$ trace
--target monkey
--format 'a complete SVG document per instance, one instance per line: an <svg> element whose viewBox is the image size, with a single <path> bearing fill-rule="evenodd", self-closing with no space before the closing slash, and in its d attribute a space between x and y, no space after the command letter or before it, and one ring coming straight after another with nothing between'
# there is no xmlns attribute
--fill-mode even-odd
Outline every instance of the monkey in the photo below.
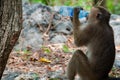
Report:
<svg viewBox="0 0 120 80"><path fill-rule="evenodd" d="M114 35L112 27L109 24L111 14L104 8L100 6L95 6L93 7L92 7L89 14L88 15L86 23L84 25L80 22L78 17L80 9L76 7L74 9L73 22L72 20L73 26L73 28L74 42L77 47L84 46L86 46L88 51L87 50L87 54L83 54L85 53L81 50L76 50L73 55L68 64L67 71L67 75L69 80L74 80L76 74L78 74L80 76L81 80L120 80L120 79L114 78L110 78L108 74L110 71L113 65L115 58L115 50Z"/></svg>

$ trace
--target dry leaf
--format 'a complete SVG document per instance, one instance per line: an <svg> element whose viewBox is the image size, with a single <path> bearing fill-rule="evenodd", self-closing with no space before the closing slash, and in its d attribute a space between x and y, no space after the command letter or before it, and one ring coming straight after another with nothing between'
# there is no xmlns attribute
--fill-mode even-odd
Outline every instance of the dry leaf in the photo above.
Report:
<svg viewBox="0 0 120 80"><path fill-rule="evenodd" d="M31 61L34 61L39 60L39 54L40 53L36 52L32 54L34 55L31 56Z"/></svg>
<svg viewBox="0 0 120 80"><path fill-rule="evenodd" d="M40 58L39 61L42 62L51 63L51 61L45 58Z"/></svg>

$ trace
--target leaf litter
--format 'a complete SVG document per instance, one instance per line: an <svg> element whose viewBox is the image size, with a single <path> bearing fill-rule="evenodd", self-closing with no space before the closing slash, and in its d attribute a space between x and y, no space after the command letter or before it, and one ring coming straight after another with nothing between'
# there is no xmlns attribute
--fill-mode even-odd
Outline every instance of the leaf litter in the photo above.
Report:
<svg viewBox="0 0 120 80"><path fill-rule="evenodd" d="M46 42L47 40L47 44L45 43L44 42L43 47L39 48L41 49L37 51L31 51L27 50L23 51L12 51L11 53L7 64L6 67L8 71L25 73L31 72L35 73L40 77L46 77L45 80L60 80L62 79L50 78L51 75L47 74L50 72L53 73L51 72L61 71L60 74L61 75L66 75L66 69L68 62L72 56L72 53L77 49L79 48L75 47L73 40L73 37L72 36L68 36L68 41L65 43L60 43L54 44L48 43L47 39ZM120 77L120 69L116 68L114 69L112 69L111 73L110 71L110 75L116 77ZM79 49L82 49L85 53L86 51L86 47L82 47ZM119 46L118 47L117 45L116 50L120 51ZM53 74L54 76L54 73Z"/></svg>

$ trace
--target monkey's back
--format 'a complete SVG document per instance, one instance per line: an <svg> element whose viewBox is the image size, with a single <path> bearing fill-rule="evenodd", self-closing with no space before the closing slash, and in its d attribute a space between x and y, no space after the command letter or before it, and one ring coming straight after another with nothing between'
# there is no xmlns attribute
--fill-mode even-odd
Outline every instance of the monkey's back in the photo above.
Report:
<svg viewBox="0 0 120 80"><path fill-rule="evenodd" d="M96 33L97 36L94 36L97 38L93 38L93 41L92 39L89 45L88 43L88 53L89 51L88 56L88 58L90 62L91 66L91 67L93 71L96 75L97 77L98 75L98 79L101 80L108 77L108 73L109 73L113 65L115 57L115 51L114 36L113 31L111 27L109 26L105 26L104 29L100 29L103 30L99 35ZM102 26L98 26L96 27L100 27Z"/></svg>

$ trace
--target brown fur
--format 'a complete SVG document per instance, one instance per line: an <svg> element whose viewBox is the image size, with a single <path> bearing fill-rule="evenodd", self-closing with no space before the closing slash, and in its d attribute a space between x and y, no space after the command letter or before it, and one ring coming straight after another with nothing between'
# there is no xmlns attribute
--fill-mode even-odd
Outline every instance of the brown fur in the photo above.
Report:
<svg viewBox="0 0 120 80"><path fill-rule="evenodd" d="M78 18L79 10L78 8L74 8L73 24L74 28L74 41L77 47L78 46L86 46L88 50L88 52L87 56L85 55L84 54L81 50L77 50L72 57L68 65L68 76L69 80L74 80L74 76L78 73L82 79L83 80L107 80L108 78L108 74L112 68L115 57L115 48L114 39L113 30L109 24L110 17L110 13L105 9L102 7L93 7L90 12L88 16L88 20L87 20L86 24L82 25L81 24Z"/></svg>

